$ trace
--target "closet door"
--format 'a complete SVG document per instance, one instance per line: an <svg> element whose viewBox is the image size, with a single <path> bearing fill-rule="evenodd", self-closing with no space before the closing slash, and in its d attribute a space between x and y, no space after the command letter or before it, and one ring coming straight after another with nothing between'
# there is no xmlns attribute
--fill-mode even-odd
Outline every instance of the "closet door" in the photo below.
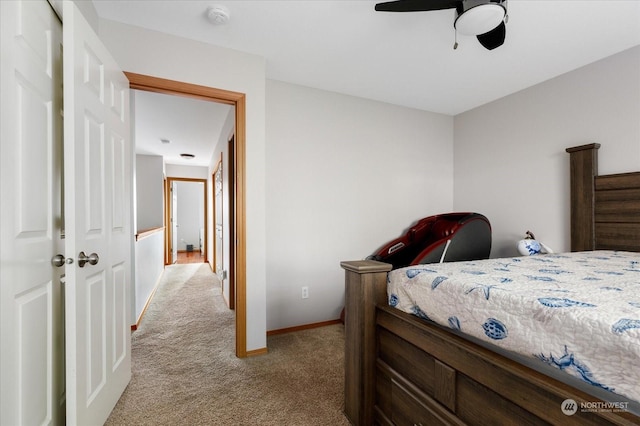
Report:
<svg viewBox="0 0 640 426"><path fill-rule="evenodd" d="M132 233L131 220L132 157L129 129L129 82L72 1L65 1L63 5L64 79L64 150L66 254L76 260L71 267L67 266L65 294L65 303L67 423L73 425L103 424L131 378L130 326L131 258Z"/></svg>
<svg viewBox="0 0 640 426"><path fill-rule="evenodd" d="M35 425L64 424L64 352L62 290L61 282L65 269L61 226L63 222L61 204L62 192L62 25L48 3L41 1L0 1L0 94L0 342L0 425Z"/></svg>

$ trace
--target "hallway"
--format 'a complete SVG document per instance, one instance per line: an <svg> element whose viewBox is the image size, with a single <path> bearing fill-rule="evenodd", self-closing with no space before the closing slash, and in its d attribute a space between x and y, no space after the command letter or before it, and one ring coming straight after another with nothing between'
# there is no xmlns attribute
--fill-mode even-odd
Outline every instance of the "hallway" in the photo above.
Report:
<svg viewBox="0 0 640 426"><path fill-rule="evenodd" d="M221 295L219 282L207 264L168 265L138 330L132 334L132 379L105 425L258 425L302 425L306 426L349 425L343 413L344 353L344 330L341 324L268 337L269 351L266 355L240 359L234 355L234 312L228 309Z"/></svg>

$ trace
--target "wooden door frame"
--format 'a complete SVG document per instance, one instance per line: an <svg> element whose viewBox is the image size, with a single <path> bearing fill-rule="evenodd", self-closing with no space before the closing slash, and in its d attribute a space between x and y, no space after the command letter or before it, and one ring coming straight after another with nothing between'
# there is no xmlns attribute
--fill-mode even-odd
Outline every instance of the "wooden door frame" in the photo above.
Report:
<svg viewBox="0 0 640 426"><path fill-rule="evenodd" d="M172 197L171 186L173 182L186 182L203 183L204 185L203 195L204 209L204 242L203 240L204 250L203 257L207 262L208 247L207 249L208 236L207 238L208 230L208 226L207 185L207 179L172 177L166 177L165 180L166 184L166 188L165 192L166 196L165 201L165 218L171 218L171 211ZM171 246L172 239L173 227L169 222L165 222L165 228L167 229L165 241L166 241L165 250L168 251ZM171 259L174 264L177 259ZM171 257L171 255L166 256Z"/></svg>
<svg viewBox="0 0 640 426"><path fill-rule="evenodd" d="M235 161L235 200L234 227L231 231L232 248L234 252L235 265L230 266L235 270L236 306L235 317L236 356L243 358L247 357L246 302L246 97L244 93L235 92L138 74L129 72L124 72L129 80L131 89L141 90L172 95L183 96L203 100L217 102L235 106L235 140L236 144Z"/></svg>
<svg viewBox="0 0 640 426"><path fill-rule="evenodd" d="M228 190L230 197L235 193L236 184L235 182L236 178L235 143L235 132L228 141L228 169L227 173L228 179ZM235 309L236 303L236 287L235 268L231 267L228 272L229 292L229 305L230 309ZM236 203L235 199L230 199L228 206L229 229L234 230L235 228L236 218L235 214L236 210ZM234 250L230 250L229 255L229 261L230 265L234 265L237 252Z"/></svg>

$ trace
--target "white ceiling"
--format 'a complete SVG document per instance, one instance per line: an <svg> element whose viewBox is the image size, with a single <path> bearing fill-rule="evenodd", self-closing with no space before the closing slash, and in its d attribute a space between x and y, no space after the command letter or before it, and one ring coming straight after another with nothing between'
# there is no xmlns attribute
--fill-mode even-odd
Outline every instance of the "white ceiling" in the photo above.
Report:
<svg viewBox="0 0 640 426"><path fill-rule="evenodd" d="M219 139L225 121L228 115L234 109L230 105L183 97L136 90L134 94L135 98L135 112L134 116L135 128L136 154L164 156L165 163L172 164L195 166L208 166L216 144ZM179 157L183 153L193 154L195 158L189 160ZM162 139L170 140L169 144L161 143Z"/></svg>
<svg viewBox="0 0 640 426"><path fill-rule="evenodd" d="M621 51L640 44L640 0L509 0L506 44L492 51L485 50L473 36L458 36L459 49L453 50L454 37L453 24L455 11L451 9L431 12L387 13L374 11L375 0L251 0L192 1L188 0L134 1L92 0L100 17L266 57L266 74L268 78L440 113L455 115ZM226 6L232 15L226 25L214 26L206 18L207 7L220 4Z"/></svg>
<svg viewBox="0 0 640 426"><path fill-rule="evenodd" d="M479 45L475 37L458 36L459 48L453 51L454 33L452 25L455 13L453 9L432 12L388 13L374 11L375 0L321 0L187 1L154 0L127 1L93 0L101 17L259 55L266 58L267 78L448 114L457 114L636 45L640 44L640 0L585 0L509 0L508 5L509 20L505 45L489 52ZM225 4L232 16L225 26L213 26L206 18L207 6Z"/></svg>

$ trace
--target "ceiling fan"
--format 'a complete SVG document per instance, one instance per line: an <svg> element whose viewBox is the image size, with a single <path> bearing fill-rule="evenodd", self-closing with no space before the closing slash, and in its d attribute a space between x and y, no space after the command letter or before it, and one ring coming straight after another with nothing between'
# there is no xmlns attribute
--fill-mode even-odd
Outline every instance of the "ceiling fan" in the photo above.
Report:
<svg viewBox="0 0 640 426"><path fill-rule="evenodd" d="M475 35L482 46L489 50L493 50L503 44L506 36L506 23L508 19L506 4L507 0L396 0L375 4L375 10L386 12L406 12L429 11L448 9L456 9L456 15L454 23L454 31L467 35ZM457 40L454 45L454 50L458 45Z"/></svg>

